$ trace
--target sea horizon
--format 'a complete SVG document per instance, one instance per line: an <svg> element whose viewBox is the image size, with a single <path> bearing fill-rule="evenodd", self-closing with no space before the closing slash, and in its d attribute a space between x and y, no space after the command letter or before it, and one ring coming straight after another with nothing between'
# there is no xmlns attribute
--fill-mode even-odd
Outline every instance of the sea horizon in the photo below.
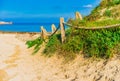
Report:
<svg viewBox="0 0 120 81"><path fill-rule="evenodd" d="M41 31L40 28L42 26L49 32L51 32L51 26L53 23L56 27L57 28L59 24L59 18L4 18L6 19L1 19L0 21L8 22L12 22L12 24L8 24L0 25L0 31L11 32L40 32ZM67 21L67 17L65 20Z"/></svg>

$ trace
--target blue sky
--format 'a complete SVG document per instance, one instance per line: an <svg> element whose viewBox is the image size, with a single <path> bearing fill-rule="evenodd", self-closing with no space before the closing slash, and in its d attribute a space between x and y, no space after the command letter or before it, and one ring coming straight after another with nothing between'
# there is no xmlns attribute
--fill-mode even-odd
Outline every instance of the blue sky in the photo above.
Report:
<svg viewBox="0 0 120 81"><path fill-rule="evenodd" d="M93 8L100 3L101 0L0 0L0 18L35 18L35 17L39 18L43 18L45 17L49 18L54 17L61 17L59 16L68 17L73 17L75 11L77 11L81 12L82 15L88 15Z"/></svg>

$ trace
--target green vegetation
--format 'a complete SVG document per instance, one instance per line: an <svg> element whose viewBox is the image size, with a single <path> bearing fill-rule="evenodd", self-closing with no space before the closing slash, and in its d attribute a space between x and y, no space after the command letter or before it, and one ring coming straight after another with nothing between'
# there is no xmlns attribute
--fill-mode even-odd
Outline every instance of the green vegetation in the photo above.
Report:
<svg viewBox="0 0 120 81"><path fill-rule="evenodd" d="M37 53L40 49L41 44L43 43L43 39L39 37L38 38L34 40L30 40L26 42L26 44L28 47L29 48L34 47L34 51L33 54Z"/></svg>
<svg viewBox="0 0 120 81"><path fill-rule="evenodd" d="M48 56L50 56L55 53L58 49L58 48L60 45L61 44L59 39L60 37L59 36L61 35L57 34L59 35L53 35L49 40L46 45L45 50L42 52Z"/></svg>
<svg viewBox="0 0 120 81"><path fill-rule="evenodd" d="M105 20L99 21L95 21L81 20L73 20L72 22L72 19L69 23L73 24L72 25L84 27L96 27L105 26L112 25L120 23L120 20L111 19L107 19Z"/></svg>
<svg viewBox="0 0 120 81"><path fill-rule="evenodd" d="M78 40L80 45L78 46L81 47L83 51L83 52L86 56L95 57L103 57L101 58L105 57L108 58L112 56L112 52L111 52L115 45L119 44L120 42L120 28L112 28L114 29L110 29L94 30L78 30L74 33L78 35L79 36L76 36L80 38L77 38L77 42ZM74 39L76 37L75 35Z"/></svg>
<svg viewBox="0 0 120 81"><path fill-rule="evenodd" d="M120 4L120 0L113 0L113 4L116 5Z"/></svg>
<svg viewBox="0 0 120 81"><path fill-rule="evenodd" d="M104 14L104 16L111 17L112 15L110 10L108 9L107 9Z"/></svg>

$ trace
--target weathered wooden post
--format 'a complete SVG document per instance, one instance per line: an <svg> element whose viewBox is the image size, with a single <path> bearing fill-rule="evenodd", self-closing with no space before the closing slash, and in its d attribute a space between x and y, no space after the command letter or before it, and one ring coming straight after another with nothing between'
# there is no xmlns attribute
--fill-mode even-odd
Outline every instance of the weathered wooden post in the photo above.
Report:
<svg viewBox="0 0 120 81"><path fill-rule="evenodd" d="M75 19L79 19L82 20L83 19L81 14L78 12L76 12L75 15Z"/></svg>
<svg viewBox="0 0 120 81"><path fill-rule="evenodd" d="M62 16L60 19L60 23L61 35L61 42L64 43L65 39L65 31L64 22L64 18Z"/></svg>
<svg viewBox="0 0 120 81"><path fill-rule="evenodd" d="M41 26L41 36L43 39L47 39L48 37L48 35L46 29L45 30L43 26Z"/></svg>
<svg viewBox="0 0 120 81"><path fill-rule="evenodd" d="M51 26L52 30L52 34L53 33L56 31L56 27L53 23Z"/></svg>

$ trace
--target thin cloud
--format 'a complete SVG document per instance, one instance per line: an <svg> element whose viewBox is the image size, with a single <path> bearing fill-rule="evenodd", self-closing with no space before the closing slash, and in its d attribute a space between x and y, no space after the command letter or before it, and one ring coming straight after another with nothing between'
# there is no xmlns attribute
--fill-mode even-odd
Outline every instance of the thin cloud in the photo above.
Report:
<svg viewBox="0 0 120 81"><path fill-rule="evenodd" d="M0 11L0 18L11 18L14 17L12 18L16 17L24 15L22 14L24 13L19 13L12 11Z"/></svg>
<svg viewBox="0 0 120 81"><path fill-rule="evenodd" d="M50 18L54 17L52 18L57 17L62 17L60 16L67 17L73 17L74 13L63 13L49 14L34 14L20 13L8 11L1 11L0 14L0 18L43 18L41 17L46 18Z"/></svg>
<svg viewBox="0 0 120 81"><path fill-rule="evenodd" d="M82 7L88 8L92 8L94 6L90 4L86 5L85 5Z"/></svg>

